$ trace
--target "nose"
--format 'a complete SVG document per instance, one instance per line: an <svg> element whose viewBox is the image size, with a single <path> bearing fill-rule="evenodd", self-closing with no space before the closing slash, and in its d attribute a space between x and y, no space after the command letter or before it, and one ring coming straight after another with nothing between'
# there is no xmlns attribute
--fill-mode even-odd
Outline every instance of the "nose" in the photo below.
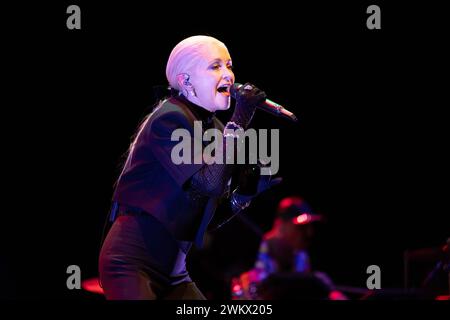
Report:
<svg viewBox="0 0 450 320"><path fill-rule="evenodd" d="M230 69L226 68L223 73L222 77L224 80L231 81L234 79L234 74Z"/></svg>

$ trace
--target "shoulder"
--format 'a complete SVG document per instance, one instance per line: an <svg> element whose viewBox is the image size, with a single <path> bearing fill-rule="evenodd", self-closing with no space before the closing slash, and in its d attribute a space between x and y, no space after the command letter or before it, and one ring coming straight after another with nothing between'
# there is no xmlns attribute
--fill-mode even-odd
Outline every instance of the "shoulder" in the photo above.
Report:
<svg viewBox="0 0 450 320"><path fill-rule="evenodd" d="M195 116L183 102L173 97L166 100L162 101L160 105L150 114L146 126L146 131L151 132L156 132L160 133L167 132L171 133L174 129L183 128L188 130L192 130L194 126L194 121L197 120Z"/></svg>
<svg viewBox="0 0 450 320"><path fill-rule="evenodd" d="M155 110L151 116L152 120L156 120L162 118L183 118L192 122L196 120L195 115L191 112L186 104L182 101L172 96L171 98L164 100Z"/></svg>

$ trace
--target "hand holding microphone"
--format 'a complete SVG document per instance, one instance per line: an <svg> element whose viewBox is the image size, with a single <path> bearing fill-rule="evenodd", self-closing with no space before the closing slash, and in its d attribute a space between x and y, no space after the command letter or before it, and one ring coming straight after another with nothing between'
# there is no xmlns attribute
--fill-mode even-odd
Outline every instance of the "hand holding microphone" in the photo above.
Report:
<svg viewBox="0 0 450 320"><path fill-rule="evenodd" d="M246 129L250 122L253 116L256 109L257 105L263 102L266 98L266 94L262 91L256 87L248 83L244 85L240 85L240 83L238 88L236 82L230 89L230 93L232 97L236 99L236 104L234 112L230 120L240 126L244 129Z"/></svg>
<svg viewBox="0 0 450 320"><path fill-rule="evenodd" d="M254 86L248 83L243 85L239 83L235 83L230 89L230 93L232 97L236 99L236 110L240 104L257 104L253 106L253 113L250 115L253 116L255 106L256 107L264 111L283 118L296 122L298 120L294 114L286 109L282 106L266 98L266 94ZM247 126L250 121L251 116L248 121ZM252 108L244 108L249 110Z"/></svg>

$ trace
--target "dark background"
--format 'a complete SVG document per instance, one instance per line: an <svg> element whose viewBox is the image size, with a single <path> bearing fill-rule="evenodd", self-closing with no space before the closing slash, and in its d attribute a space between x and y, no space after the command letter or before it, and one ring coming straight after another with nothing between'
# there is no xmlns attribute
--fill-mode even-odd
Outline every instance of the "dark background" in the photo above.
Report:
<svg viewBox="0 0 450 320"><path fill-rule="evenodd" d="M72 264L81 266L83 279L97 276L97 259L104 220L109 209L112 186L119 173L124 154L138 123L154 103L152 86L165 84L165 64L172 48L185 37L198 34L215 36L226 44L233 59L236 81L253 83L296 114L300 121L295 125L258 111L254 119L255 127L280 129L280 174L284 183L253 202L246 216L265 232L270 229L278 201L286 195L303 195L315 210L327 216L329 221L319 232L312 254L314 268L327 272L337 284L364 287L367 279L366 268L373 263L381 267L383 288L403 287L403 251L410 249L441 246L450 234L447 201L448 183L446 154L448 129L445 109L448 105L448 33L443 9L436 4L401 2L395 6L382 2L351 4L343 1L284 4L278 1L266 4L233 2L143 4L127 2L113 4L76 1L56 4L22 4L6 10L5 64L7 77L5 107L13 116L4 118L4 149L5 168L1 261L2 295L11 298L95 298L83 291L69 291L66 287L66 267ZM209 238L212 244L200 252L193 250L189 263L193 277L211 299L228 298L229 278L252 267L260 240L245 223L236 219ZM371 3L381 6L382 30L368 30L366 9ZM81 7L81 30L68 30L66 9L72 3ZM231 116L229 110L218 116L225 121Z"/></svg>

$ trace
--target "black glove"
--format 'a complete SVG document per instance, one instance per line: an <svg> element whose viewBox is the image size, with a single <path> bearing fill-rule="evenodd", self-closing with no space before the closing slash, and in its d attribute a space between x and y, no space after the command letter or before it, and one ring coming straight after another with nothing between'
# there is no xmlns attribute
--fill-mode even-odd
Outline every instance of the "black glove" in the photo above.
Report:
<svg viewBox="0 0 450 320"><path fill-rule="evenodd" d="M235 109L230 121L234 122L240 126L244 129L247 128L252 118L258 104L262 102L266 99L266 95L264 91L262 91L248 82L239 88L236 93L236 104Z"/></svg>
<svg viewBox="0 0 450 320"><path fill-rule="evenodd" d="M261 175L261 165L260 164L256 165L249 165L245 167L241 172L239 178L239 184L237 188L233 193L231 197L231 201L232 207L234 212L238 212L244 209L250 205L251 200L263 192L278 184L282 182L282 178L280 177L273 179L272 180L273 176L269 175Z"/></svg>

